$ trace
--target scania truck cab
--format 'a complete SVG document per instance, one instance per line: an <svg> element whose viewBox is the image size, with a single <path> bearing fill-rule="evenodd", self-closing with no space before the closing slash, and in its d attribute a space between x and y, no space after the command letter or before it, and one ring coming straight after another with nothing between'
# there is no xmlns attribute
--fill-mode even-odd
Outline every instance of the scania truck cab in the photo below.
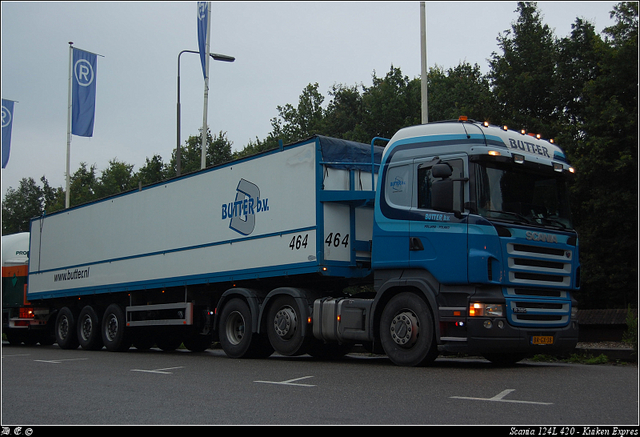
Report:
<svg viewBox="0 0 640 437"><path fill-rule="evenodd" d="M389 142L384 151L378 182L373 237L372 266L375 273L376 299L382 301L389 290L419 292L431 308L435 331L431 354L436 355L435 347L444 352L477 353L495 362L515 362L528 355L573 350L578 338L577 307L572 292L579 287L578 236L572 225L567 186L573 171L560 148L533 135L462 118L458 123L434 123L402 129ZM407 311L396 311L388 327L381 323L379 335L392 360L403 362L419 341L420 323L424 323L407 304Z"/></svg>

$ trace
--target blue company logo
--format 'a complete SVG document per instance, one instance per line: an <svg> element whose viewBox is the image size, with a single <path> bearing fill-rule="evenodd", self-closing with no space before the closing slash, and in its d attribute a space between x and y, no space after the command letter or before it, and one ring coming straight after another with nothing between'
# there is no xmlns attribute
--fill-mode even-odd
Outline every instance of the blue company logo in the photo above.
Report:
<svg viewBox="0 0 640 437"><path fill-rule="evenodd" d="M402 192L406 183L403 179L397 177L392 181L390 183L390 187L392 188L392 192Z"/></svg>
<svg viewBox="0 0 640 437"><path fill-rule="evenodd" d="M222 204L222 220L230 219L229 228L243 235L250 235L253 231L255 227L255 215L258 213L269 211L268 198L260 199L260 190L258 186L244 179L241 179L236 189L236 194L235 201L228 203Z"/></svg>

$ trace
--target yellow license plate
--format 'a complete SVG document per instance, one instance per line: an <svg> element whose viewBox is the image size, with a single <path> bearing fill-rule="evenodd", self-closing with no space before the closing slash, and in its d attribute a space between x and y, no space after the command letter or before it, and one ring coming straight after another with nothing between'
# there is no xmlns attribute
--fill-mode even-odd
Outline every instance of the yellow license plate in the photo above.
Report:
<svg viewBox="0 0 640 437"><path fill-rule="evenodd" d="M532 336L532 344L553 344L553 336Z"/></svg>

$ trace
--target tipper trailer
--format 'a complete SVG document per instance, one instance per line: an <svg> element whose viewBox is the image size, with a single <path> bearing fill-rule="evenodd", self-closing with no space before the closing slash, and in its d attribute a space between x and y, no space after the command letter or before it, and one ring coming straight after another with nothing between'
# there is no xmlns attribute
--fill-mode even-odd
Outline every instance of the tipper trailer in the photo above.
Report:
<svg viewBox="0 0 640 437"><path fill-rule="evenodd" d="M462 120L403 128L389 140L377 138L368 145L318 135L278 149L70 209L32 219L27 300L50 309L49 316L59 347L118 350L156 346L168 351L183 343L189 350L202 350L217 340L229 357L265 357L271 354L333 356L344 354L352 344L359 344L388 356L395 364L409 366L428 364L441 352L477 353L494 362L514 362L534 353L565 353L574 348L578 338L577 309L572 293L579 285L578 238L572 227L566 183L572 171L562 151L550 142L495 126Z"/></svg>

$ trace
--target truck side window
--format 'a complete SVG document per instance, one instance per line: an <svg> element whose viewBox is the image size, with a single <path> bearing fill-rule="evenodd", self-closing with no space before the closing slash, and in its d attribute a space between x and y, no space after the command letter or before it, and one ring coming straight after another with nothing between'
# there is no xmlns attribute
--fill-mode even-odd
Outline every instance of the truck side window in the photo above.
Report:
<svg viewBox="0 0 640 437"><path fill-rule="evenodd" d="M389 168L387 179L387 186L385 190L387 201L390 205L409 208L411 205L411 166L406 164Z"/></svg>
<svg viewBox="0 0 640 437"><path fill-rule="evenodd" d="M418 191L418 209L431 209L431 188L432 184L436 179L431 175L432 166L428 166L418 169ZM452 160L445 160L452 168L453 170L451 178L455 179L464 177L463 162L461 159L454 159ZM463 211L461 191L463 186L461 183L454 183L454 210Z"/></svg>

